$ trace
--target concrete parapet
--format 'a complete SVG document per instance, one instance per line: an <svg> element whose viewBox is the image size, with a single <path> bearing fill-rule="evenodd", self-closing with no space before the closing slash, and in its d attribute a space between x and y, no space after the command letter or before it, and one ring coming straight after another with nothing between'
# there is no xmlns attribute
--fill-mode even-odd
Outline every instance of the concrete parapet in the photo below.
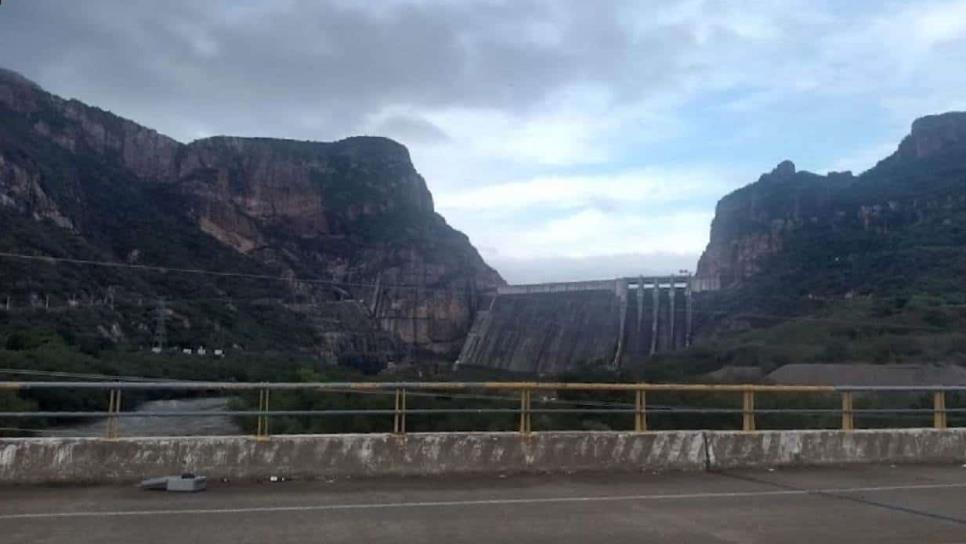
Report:
<svg viewBox="0 0 966 544"><path fill-rule="evenodd" d="M103 439L84 438L70 439L54 438L0 439L0 483L51 483L130 482L153 476L194 472L213 478L256 479L276 475L300 478L536 472L702 470L705 466L704 438L699 431L647 433L593 432L546 432L525 436L515 433L416 433L400 436L385 434L274 436L263 442L250 437L210 437Z"/></svg>
<svg viewBox="0 0 966 544"><path fill-rule="evenodd" d="M252 437L202 437L106 439L92 438L54 438L0 439L0 484L130 482L161 475L195 472L212 478L261 479L274 475L298 478L548 472L712 470L748 467L864 463L966 462L966 429L944 430L913 429L903 430L718 432L682 431L635 433L613 432L540 432L524 436L517 433L416 433L400 436L385 434L325 435L284 435L260 441Z"/></svg>
<svg viewBox="0 0 966 544"><path fill-rule="evenodd" d="M903 430L805 431L706 432L709 468L718 469L787 466L801 465L805 466L858 463L966 462L966 429L937 430L929 429L904 429Z"/></svg>
<svg viewBox="0 0 966 544"><path fill-rule="evenodd" d="M672 276L647 276L618 278L613 280L598 280L528 284L522 284L499 286L496 291L500 295L555 293L581 291L601 291L618 292L621 288L646 289L688 289L694 292L715 291L720 289L720 280L716 278L684 275Z"/></svg>
<svg viewBox="0 0 966 544"><path fill-rule="evenodd" d="M592 281L567 282L498 286L497 293L501 295L534 294L582 291L597 291L616 292L619 280L596 280Z"/></svg>

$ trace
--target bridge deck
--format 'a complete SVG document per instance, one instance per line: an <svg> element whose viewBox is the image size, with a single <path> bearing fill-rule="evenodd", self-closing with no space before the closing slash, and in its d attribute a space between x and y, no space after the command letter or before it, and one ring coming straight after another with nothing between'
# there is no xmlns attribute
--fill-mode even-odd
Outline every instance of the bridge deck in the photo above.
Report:
<svg viewBox="0 0 966 544"><path fill-rule="evenodd" d="M212 544L250 542L444 542L449 543L544 542L744 542L819 542L958 542L966 540L966 469L958 466L857 466L815 469L627 475L536 476L495 478L400 479L262 484L216 483L204 494L178 495L119 487L56 488L0 487L0 531L4 543L35 542L95 543L110 542L208 542Z"/></svg>

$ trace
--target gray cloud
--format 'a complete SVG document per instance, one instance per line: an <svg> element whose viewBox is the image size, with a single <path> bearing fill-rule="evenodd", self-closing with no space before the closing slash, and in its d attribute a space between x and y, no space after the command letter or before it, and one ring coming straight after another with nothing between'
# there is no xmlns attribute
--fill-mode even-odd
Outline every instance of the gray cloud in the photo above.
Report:
<svg viewBox="0 0 966 544"><path fill-rule="evenodd" d="M619 254L598 256L591 258L557 257L524 259L502 258L498 256L490 257L487 261L497 268L509 283L531 283L576 281L596 279L609 279L619 277L637 275L664 275L675 274L682 270L694 270L698 259L698 254L651 253L653 254Z"/></svg>
<svg viewBox="0 0 966 544"><path fill-rule="evenodd" d="M450 137L440 128L431 122L419 117L404 115L392 115L378 122L373 129L376 134L385 135L406 142L437 143L450 141Z"/></svg>
<svg viewBox="0 0 966 544"><path fill-rule="evenodd" d="M614 93L638 95L674 76L673 44L689 38L686 31L673 26L655 28L635 39L623 19L620 2L547 2L532 0L505 2L389 2L376 4L295 0L284 2L199 2L192 0L71 2L60 0L7 0L0 11L0 64L24 73L53 90L108 107L185 140L206 132L333 138L364 129L367 116L392 106L493 108L505 111L523 111L543 104L548 95L571 84L593 82L619 83ZM665 55L643 54L661 49Z"/></svg>

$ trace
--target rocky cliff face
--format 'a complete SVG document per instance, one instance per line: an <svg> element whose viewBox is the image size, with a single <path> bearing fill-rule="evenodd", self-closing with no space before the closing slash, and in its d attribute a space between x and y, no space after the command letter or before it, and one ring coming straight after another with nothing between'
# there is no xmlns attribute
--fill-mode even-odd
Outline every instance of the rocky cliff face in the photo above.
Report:
<svg viewBox="0 0 966 544"><path fill-rule="evenodd" d="M847 172L822 175L796 171L793 164L787 160L755 182L724 197L717 206L709 243L699 262L697 276L719 278L723 287L742 285L754 277L756 282L765 277L784 282L785 288L843 292L880 286L887 274L910 283L927 276L934 278L949 264L941 252L963 247L963 216L966 194L966 113L954 112L916 119L909 134L900 144L896 152L859 177ZM927 246L934 250L926 256L922 253Z"/></svg>
<svg viewBox="0 0 966 544"><path fill-rule="evenodd" d="M0 215L13 223L27 217L37 224L16 223L21 230L39 229L55 238L67 236L84 250L59 248L68 258L78 251L97 254L100 260L121 260L155 265L197 267L197 263L231 252L212 268L225 269L228 262L280 276L313 280L277 284L258 296L283 302L286 310L304 314L313 334L299 349L317 349L330 356L377 351L392 359L415 349L443 355L456 354L471 321L479 295L504 282L483 261L464 235L449 227L435 211L430 193L403 146L385 138L362 137L327 143L255 138L215 137L184 144L105 111L51 95L15 73L0 70ZM26 236L3 240L8 251L48 253L50 248L35 247ZM144 277L122 282L132 298L140 288L145 295L159 295L171 286L143 286ZM218 285L215 294L231 294L232 286ZM48 291L58 291L56 278L42 287Z"/></svg>
<svg viewBox="0 0 966 544"><path fill-rule="evenodd" d="M194 142L185 147L178 165L177 180L182 187L197 198L196 212L203 227L217 238L222 233L240 237L224 240L243 252L253 251L265 242L255 225L302 239L319 239L332 236L351 236L364 224L395 214L408 214L416 220L433 215L433 201L424 181L414 169L405 148L390 140L379 138L352 138L334 143L303 142L279 140L217 137Z"/></svg>
<svg viewBox="0 0 966 544"><path fill-rule="evenodd" d="M372 291L361 293L368 302L372 316L384 329L405 342L447 355L459 347L471 320L477 295L503 283L501 278L485 264L463 235L450 228L434 210L432 198L422 177L414 170L407 150L401 144L382 138L359 137L332 143L218 137L191 143L180 154L177 185L191 197L191 213L201 230L238 251L266 262L282 262L297 275L317 275L351 283L373 283Z"/></svg>
<svg viewBox="0 0 966 544"><path fill-rule="evenodd" d="M900 144L895 156L897 160L906 160L923 159L938 155L954 153L961 153L966 151L966 112L951 112L944 114L927 116L913 121L911 132Z"/></svg>
<svg viewBox="0 0 966 544"><path fill-rule="evenodd" d="M108 156L118 159L123 166L143 180L158 181L172 181L178 152L182 146L177 141L130 121L74 100L66 100L46 92L34 83L13 72L0 68L0 104L10 112L19 114L33 132L74 153L84 153Z"/></svg>
<svg viewBox="0 0 966 544"><path fill-rule="evenodd" d="M852 176L847 173L826 179L807 172L797 172L792 161L783 161L770 172L761 176L757 182L731 193L719 201L712 224L710 242L699 261L697 273L699 277L718 278L724 287L732 285L758 273L766 257L781 251L785 234L790 231L825 220L831 192L829 184L847 180Z"/></svg>

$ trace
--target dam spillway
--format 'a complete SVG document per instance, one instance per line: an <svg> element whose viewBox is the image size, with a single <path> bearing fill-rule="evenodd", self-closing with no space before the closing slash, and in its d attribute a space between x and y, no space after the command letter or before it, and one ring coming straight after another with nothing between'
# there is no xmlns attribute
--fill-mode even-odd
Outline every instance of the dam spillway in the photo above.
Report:
<svg viewBox="0 0 966 544"><path fill-rule="evenodd" d="M499 288L488 306L477 313L458 360L459 366L480 367L543 375L557 375L586 366L616 368L627 362L643 360L657 353L687 347L691 344L695 293L716 290L718 286L715 280L686 276L628 277L611 280L503 286Z"/></svg>

